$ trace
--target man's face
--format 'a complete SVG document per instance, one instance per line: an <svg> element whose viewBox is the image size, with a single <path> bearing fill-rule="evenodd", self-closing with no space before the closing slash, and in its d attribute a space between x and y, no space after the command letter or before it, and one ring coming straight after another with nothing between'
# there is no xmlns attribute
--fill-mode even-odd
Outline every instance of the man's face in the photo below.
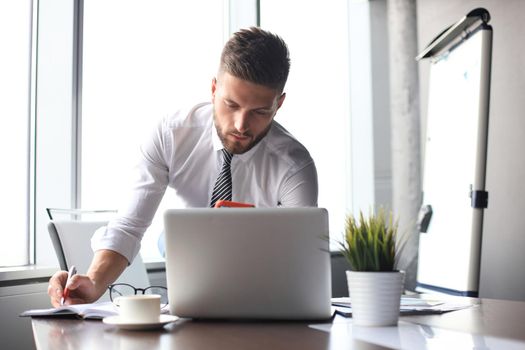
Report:
<svg viewBox="0 0 525 350"><path fill-rule="evenodd" d="M284 100L286 94L280 94L279 91L265 86L252 83L235 77L227 73L222 73L212 81L212 102L214 106L214 122L220 139L227 150L234 154L242 154L249 150L263 138L269 130L274 117Z"/></svg>

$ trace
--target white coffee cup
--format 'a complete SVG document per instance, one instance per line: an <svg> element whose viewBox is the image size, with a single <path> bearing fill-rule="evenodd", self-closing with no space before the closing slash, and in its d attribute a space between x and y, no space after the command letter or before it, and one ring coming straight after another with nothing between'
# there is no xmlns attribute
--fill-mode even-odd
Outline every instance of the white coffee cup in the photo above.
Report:
<svg viewBox="0 0 525 350"><path fill-rule="evenodd" d="M131 323L152 323L159 322L160 310L161 312L160 305L161 295L151 294L149 295L139 295L123 296L118 298L115 303L119 308L119 318L122 322Z"/></svg>

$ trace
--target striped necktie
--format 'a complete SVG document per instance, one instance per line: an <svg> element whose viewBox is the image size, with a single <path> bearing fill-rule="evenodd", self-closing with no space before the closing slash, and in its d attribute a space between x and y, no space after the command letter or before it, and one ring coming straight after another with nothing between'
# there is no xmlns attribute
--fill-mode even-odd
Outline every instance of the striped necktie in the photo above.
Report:
<svg viewBox="0 0 525 350"><path fill-rule="evenodd" d="M233 154L229 153L226 149L222 149L223 159L223 165L221 171L216 180L212 195L210 206L214 207L216 202L219 200L232 200L232 190L231 167L231 162Z"/></svg>

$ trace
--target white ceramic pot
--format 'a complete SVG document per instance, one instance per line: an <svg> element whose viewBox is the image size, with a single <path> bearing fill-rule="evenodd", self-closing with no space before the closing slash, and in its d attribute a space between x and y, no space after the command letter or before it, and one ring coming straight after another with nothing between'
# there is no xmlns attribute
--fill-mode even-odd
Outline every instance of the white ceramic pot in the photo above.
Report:
<svg viewBox="0 0 525 350"><path fill-rule="evenodd" d="M353 324L361 326L392 326L397 325L400 311L400 300L403 288L405 275L403 271L385 272L372 272L346 271L349 291L351 300Z"/></svg>

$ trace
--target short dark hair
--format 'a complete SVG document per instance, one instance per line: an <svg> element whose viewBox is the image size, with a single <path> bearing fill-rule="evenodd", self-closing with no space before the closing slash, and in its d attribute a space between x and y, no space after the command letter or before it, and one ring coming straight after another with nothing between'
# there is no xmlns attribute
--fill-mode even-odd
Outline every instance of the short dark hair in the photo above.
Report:
<svg viewBox="0 0 525 350"><path fill-rule="evenodd" d="M219 72L226 72L238 78L269 87L278 90L282 92L286 83L290 67L289 51L285 42L278 36L269 32L256 27L249 27L251 28L241 30L233 34L222 51Z"/></svg>

